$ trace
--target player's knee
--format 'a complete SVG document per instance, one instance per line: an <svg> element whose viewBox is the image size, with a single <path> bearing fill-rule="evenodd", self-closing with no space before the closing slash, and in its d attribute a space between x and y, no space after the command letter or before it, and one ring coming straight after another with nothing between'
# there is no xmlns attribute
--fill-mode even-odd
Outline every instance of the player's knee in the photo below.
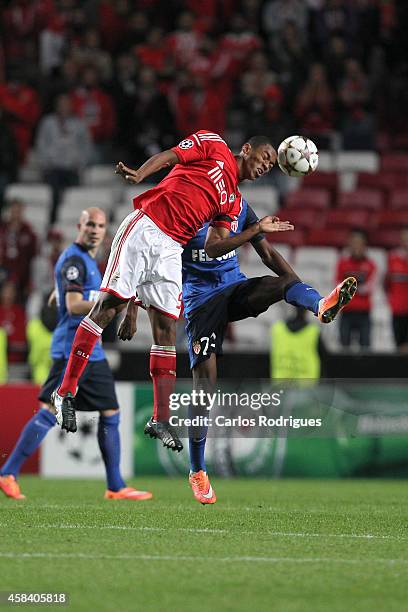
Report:
<svg viewBox="0 0 408 612"><path fill-rule="evenodd" d="M103 328L107 326L117 313L117 307L126 301L105 292L101 292L98 298L88 316L98 325Z"/></svg>
<svg viewBox="0 0 408 612"><path fill-rule="evenodd" d="M176 321L168 316L156 312L152 320L152 328L153 336L155 344L162 346L172 346L175 344L176 336Z"/></svg>
<svg viewBox="0 0 408 612"><path fill-rule="evenodd" d="M104 410L100 411L100 415L103 417L110 417L120 413L119 409L112 409L108 410Z"/></svg>

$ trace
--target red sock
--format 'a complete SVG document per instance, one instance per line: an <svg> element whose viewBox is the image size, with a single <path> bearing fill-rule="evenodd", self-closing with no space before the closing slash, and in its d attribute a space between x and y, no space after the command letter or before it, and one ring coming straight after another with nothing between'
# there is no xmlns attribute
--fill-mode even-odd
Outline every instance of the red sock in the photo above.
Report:
<svg viewBox="0 0 408 612"><path fill-rule="evenodd" d="M63 379L58 392L60 395L64 396L69 392L75 395L79 379L83 372L88 362L90 356L96 343L99 339L103 330L87 316L81 321L74 338L70 355Z"/></svg>
<svg viewBox="0 0 408 612"><path fill-rule="evenodd" d="M152 345L150 353L150 373L153 382L154 396L154 407L153 418L157 421L169 421L169 396L174 390L176 382L176 351L175 346L166 346Z"/></svg>

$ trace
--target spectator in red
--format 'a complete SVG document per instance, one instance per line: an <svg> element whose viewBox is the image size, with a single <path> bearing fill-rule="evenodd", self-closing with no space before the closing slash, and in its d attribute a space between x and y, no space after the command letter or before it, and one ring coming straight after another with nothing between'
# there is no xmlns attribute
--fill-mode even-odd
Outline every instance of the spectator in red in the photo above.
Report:
<svg viewBox="0 0 408 612"><path fill-rule="evenodd" d="M301 128L308 136L317 141L318 146L323 144L327 147L329 138L333 128L334 109L333 108L333 95L327 80L326 70L322 64L316 63L311 66L306 84L303 87L298 95L296 105L296 115L299 121Z"/></svg>
<svg viewBox="0 0 408 612"><path fill-rule="evenodd" d="M129 0L102 0L97 3L98 7L98 23L104 48L113 53L121 49L122 38L127 36L128 25L131 14L131 9Z"/></svg>
<svg viewBox="0 0 408 612"><path fill-rule="evenodd" d="M24 302L30 290L31 268L32 261L37 251L37 238L29 223L24 218L24 204L19 199L13 199L5 212L6 220L0 224L0 265L7 274L7 279L11 281L15 284L19 301Z"/></svg>
<svg viewBox="0 0 408 612"><path fill-rule="evenodd" d="M177 29L168 36L167 41L167 47L176 65L180 66L184 66L190 61L194 54L198 51L201 38L201 35L195 27L195 17L191 12L185 11L180 14L177 23Z"/></svg>
<svg viewBox="0 0 408 612"><path fill-rule="evenodd" d="M388 264L386 278L386 289L392 314L392 320L395 343L399 350L406 352L408 351L408 227L404 227L401 233L401 237L400 246L389 253Z"/></svg>
<svg viewBox="0 0 408 612"><path fill-rule="evenodd" d="M9 61L22 63L32 61L35 56L37 37L38 33L45 27L49 19L55 12L54 0L12 0L8 3L2 2L2 5L9 4L6 7L2 6L2 17L5 51L7 57Z"/></svg>
<svg viewBox="0 0 408 612"><path fill-rule="evenodd" d="M343 123L342 127L343 141L343 147L348 149L359 150L371 149L374 148L374 135L375 131L372 117L368 111L371 94L368 78L364 73L360 63L354 59L348 59L345 64L345 74L339 90L339 94L343 109Z"/></svg>
<svg viewBox="0 0 408 612"><path fill-rule="evenodd" d="M153 27L147 35L146 43L135 46L135 53L141 65L147 66L153 69L158 73L164 72L165 69L168 64L168 51L164 43L164 33L161 27Z"/></svg>
<svg viewBox="0 0 408 612"><path fill-rule="evenodd" d="M361 348L369 348L371 327L370 314L372 305L371 301L377 269L374 261L370 259L367 253L367 235L362 229L355 229L350 233L347 253L338 260L336 276L339 282L348 276L354 276L358 282L357 292L351 303L342 311L340 321L340 340L343 347L348 348L355 335Z"/></svg>
<svg viewBox="0 0 408 612"><path fill-rule="evenodd" d="M99 85L99 75L97 70L93 66L88 66L83 70L80 86L75 89L71 94L71 99L73 111L76 115L84 120L89 130L96 149L96 163L110 161L109 154L109 147L116 128L116 115L112 99Z"/></svg>
<svg viewBox="0 0 408 612"><path fill-rule="evenodd" d="M253 52L262 47L262 41L258 35L248 28L244 17L240 14L236 14L232 17L231 22L228 26L228 32L222 38L220 43L221 49L229 54L231 63L231 76L235 77L240 75L243 67Z"/></svg>
<svg viewBox="0 0 408 612"><path fill-rule="evenodd" d="M200 125L206 125L207 129L222 135L224 133L226 124L226 100L221 97L216 87L211 84L207 86L204 79L198 75L193 78L187 71L182 71L177 74L176 83L172 90L171 94L173 109L176 116L176 124L180 135L192 133L198 129Z"/></svg>
<svg viewBox="0 0 408 612"><path fill-rule="evenodd" d="M15 285L12 282L8 281L2 285L0 292L0 325L5 331L7 335L7 354L9 363L20 363L25 361L26 357L27 348L25 331L26 327L26 314L23 306L16 301L17 290Z"/></svg>
<svg viewBox="0 0 408 612"><path fill-rule="evenodd" d="M16 66L9 69L8 82L0 84L0 109L3 113L4 117L11 128L17 143L20 162L24 162L32 140L33 130L36 124L40 114L40 105L38 96L36 92L32 87L25 83L23 78L22 69Z"/></svg>

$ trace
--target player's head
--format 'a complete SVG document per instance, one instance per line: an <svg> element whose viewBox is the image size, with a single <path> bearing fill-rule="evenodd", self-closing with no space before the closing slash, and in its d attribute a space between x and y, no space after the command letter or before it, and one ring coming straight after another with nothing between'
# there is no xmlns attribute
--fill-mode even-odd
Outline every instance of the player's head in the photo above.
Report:
<svg viewBox="0 0 408 612"><path fill-rule="evenodd" d="M106 231L106 215L102 209L95 207L91 207L82 211L78 225L78 235L76 241L79 244L89 251L96 251L104 239Z"/></svg>
<svg viewBox="0 0 408 612"><path fill-rule="evenodd" d="M355 228L351 230L348 240L348 245L351 253L353 257L360 258L365 256L368 240L367 234L363 229L359 228Z"/></svg>
<svg viewBox="0 0 408 612"><path fill-rule="evenodd" d="M238 157L239 175L240 180L254 180L270 171L276 162L277 154L270 140L267 136L254 136L247 141L242 147Z"/></svg>

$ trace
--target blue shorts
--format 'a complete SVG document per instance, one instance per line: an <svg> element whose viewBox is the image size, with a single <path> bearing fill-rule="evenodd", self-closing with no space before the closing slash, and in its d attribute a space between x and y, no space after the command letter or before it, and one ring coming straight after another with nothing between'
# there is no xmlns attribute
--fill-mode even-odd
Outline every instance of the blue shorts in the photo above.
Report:
<svg viewBox="0 0 408 612"><path fill-rule="evenodd" d="M225 331L228 323L252 317L256 317L268 308L256 311L249 305L249 297L254 290L264 277L257 277L240 282L229 287L217 294L211 299L185 316L187 321L186 329L191 370L198 364L205 361L214 353L218 356L223 355L222 347Z"/></svg>
<svg viewBox="0 0 408 612"><path fill-rule="evenodd" d="M76 410L81 411L91 411L114 410L119 408L115 390L113 375L106 359L88 362L84 371L79 380L78 389L76 396ZM67 365L67 359L54 360L50 371L48 377L43 386L38 397L41 402L49 404L52 392L60 385Z"/></svg>

